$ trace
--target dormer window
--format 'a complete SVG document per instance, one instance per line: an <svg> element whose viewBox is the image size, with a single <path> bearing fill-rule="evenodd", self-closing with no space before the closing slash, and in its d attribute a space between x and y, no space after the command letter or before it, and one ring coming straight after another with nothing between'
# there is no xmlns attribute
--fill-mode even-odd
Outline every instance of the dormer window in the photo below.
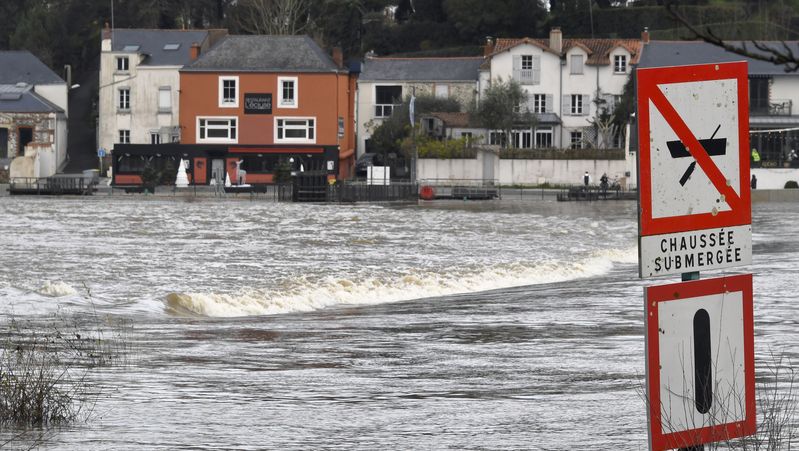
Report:
<svg viewBox="0 0 799 451"><path fill-rule="evenodd" d="M128 72L129 70L129 59L126 55L121 57L117 57L116 60L116 70L119 72Z"/></svg>
<svg viewBox="0 0 799 451"><path fill-rule="evenodd" d="M231 76L229 77L219 77L219 107L226 108L233 108L238 107L238 84L239 78L236 76Z"/></svg>
<svg viewBox="0 0 799 451"><path fill-rule="evenodd" d="M627 55L614 55L614 73L627 73Z"/></svg>

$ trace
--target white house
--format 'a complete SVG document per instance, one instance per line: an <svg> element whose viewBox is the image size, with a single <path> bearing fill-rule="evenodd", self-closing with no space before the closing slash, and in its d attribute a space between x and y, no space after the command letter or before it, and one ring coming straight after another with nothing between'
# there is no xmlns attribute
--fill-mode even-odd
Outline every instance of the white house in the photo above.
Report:
<svg viewBox="0 0 799 451"><path fill-rule="evenodd" d="M102 36L100 65L98 146L111 151L115 143L134 144L155 144L180 141L179 120L179 70L209 48L220 37L226 34L226 30L170 30L110 29L106 26Z"/></svg>
<svg viewBox="0 0 799 451"><path fill-rule="evenodd" d="M369 150L368 140L374 129L386 118L390 116L394 108L411 95L433 95L437 97L457 99L461 105L461 110L465 112L476 97L478 85L478 68L483 61L483 57L421 58L380 58L367 55L362 65L360 75L357 82L356 109L357 137L357 151L358 157Z"/></svg>
<svg viewBox="0 0 799 451"><path fill-rule="evenodd" d="M596 126L598 114L604 109L610 114L622 95L624 87L641 54L642 41L631 39L563 39L560 28L553 28L548 39L499 39L486 43L486 62L480 67L479 88L481 97L492 82L512 79L521 84L528 96L527 108L537 117L536 127L514 131L512 136L514 147L525 148L580 148L589 145L602 148L621 148L624 139L616 130L604 129L601 125L610 121L600 121L600 127ZM489 132L488 144L498 144L505 139L500 132ZM598 129L607 131L597 133Z"/></svg>
<svg viewBox="0 0 799 451"><path fill-rule="evenodd" d="M28 51L0 51L0 160L4 160L3 167L9 166L10 177L47 177L56 173L66 161L67 133L67 96L68 88L66 82Z"/></svg>

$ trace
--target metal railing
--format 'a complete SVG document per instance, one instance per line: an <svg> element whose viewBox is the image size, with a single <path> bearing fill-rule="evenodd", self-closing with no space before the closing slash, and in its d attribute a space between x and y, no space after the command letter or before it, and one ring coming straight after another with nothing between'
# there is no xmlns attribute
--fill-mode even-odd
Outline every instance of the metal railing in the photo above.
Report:
<svg viewBox="0 0 799 451"><path fill-rule="evenodd" d="M534 84L538 84L536 73L533 69L520 69L514 71L514 78L521 84L527 85Z"/></svg>
<svg viewBox="0 0 799 451"><path fill-rule="evenodd" d="M364 182L344 181L328 186L327 196L328 202L415 202L418 198L418 185L412 182L398 181L393 181L386 185L371 185Z"/></svg>
<svg viewBox="0 0 799 451"><path fill-rule="evenodd" d="M30 194L53 195L67 194L80 195L91 194L96 184L95 180L87 178L83 176L60 176L56 177L16 177L10 179L9 190L10 194Z"/></svg>

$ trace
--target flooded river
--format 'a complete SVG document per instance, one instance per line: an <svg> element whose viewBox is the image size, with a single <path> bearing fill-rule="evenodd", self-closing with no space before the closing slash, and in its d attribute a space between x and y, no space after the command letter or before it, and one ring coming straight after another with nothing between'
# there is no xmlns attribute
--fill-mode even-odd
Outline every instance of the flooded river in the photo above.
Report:
<svg viewBox="0 0 799 451"><path fill-rule="evenodd" d="M639 393L644 382L643 286L676 279L641 282L637 277L635 202L559 203L550 200L432 203L417 206L307 205L258 201L95 196L90 198L0 198L0 256L0 323L6 329L14 321L47 322L50 318L96 320L112 336L124 340L125 363L95 368L88 373L100 391L88 420L53 430L35 439L45 449L647 449L645 406ZM772 350L799 359L799 308L795 299L799 266L798 205L755 204L753 218L756 353L761 363ZM15 429L0 430L0 442L12 448L30 446L31 435Z"/></svg>

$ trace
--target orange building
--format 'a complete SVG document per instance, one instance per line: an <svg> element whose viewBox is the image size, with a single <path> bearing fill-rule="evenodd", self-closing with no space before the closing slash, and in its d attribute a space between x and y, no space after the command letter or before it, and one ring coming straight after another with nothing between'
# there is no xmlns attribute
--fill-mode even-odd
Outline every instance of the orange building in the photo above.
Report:
<svg viewBox="0 0 799 451"><path fill-rule="evenodd" d="M116 183L135 183L140 179L126 170L142 166L134 161L142 152L153 153L157 147L159 156L168 155L189 161L188 176L192 183L224 182L226 174L234 184L253 184L272 183L278 165L289 163L293 172L325 173L329 179L350 177L354 161L354 111L355 77L344 67L341 51L328 55L308 36L258 36L228 36L201 56L199 46L192 47L193 61L180 70L180 145L151 146L150 150L131 145L122 150L134 164L120 164Z"/></svg>

